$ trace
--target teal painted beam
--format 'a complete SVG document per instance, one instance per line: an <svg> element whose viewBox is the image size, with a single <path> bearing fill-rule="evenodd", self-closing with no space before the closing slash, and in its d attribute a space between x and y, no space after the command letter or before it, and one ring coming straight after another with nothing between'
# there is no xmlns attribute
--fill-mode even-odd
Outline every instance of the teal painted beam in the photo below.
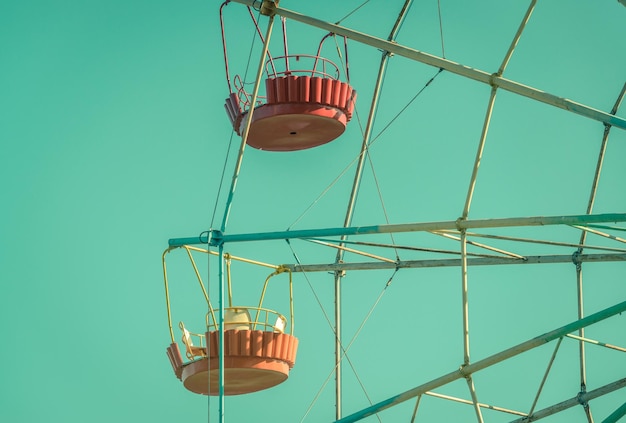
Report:
<svg viewBox="0 0 626 423"><path fill-rule="evenodd" d="M622 312L626 311L626 300L613 306L551 331L484 359L465 366L448 374L380 402L337 421L334 423L348 423L355 422L432 390L458 379L468 377L472 374L527 351L542 345L585 327L598 322Z"/></svg>
<svg viewBox="0 0 626 423"><path fill-rule="evenodd" d="M184 245L199 245L208 244L209 238L205 235L198 235L200 236L193 237L179 238L175 238L168 240L168 245L173 248L176 247L180 247Z"/></svg>
<svg viewBox="0 0 626 423"><path fill-rule="evenodd" d="M548 216L471 220L463 220L436 222L379 225L317 229L310 229L275 232L223 235L214 238L224 243L269 240L289 239L351 235L356 235L424 231L485 228L502 227L531 226L564 225L577 224L572 222L578 222L583 225L589 223L626 222L626 213L614 213L610 214L558 216Z"/></svg>
<svg viewBox="0 0 626 423"><path fill-rule="evenodd" d="M578 394L574 397L533 413L532 416L531 421L536 421L558 413L570 408L579 406L583 403L589 402L604 395L626 387L626 378L621 379L593 390ZM508 423L528 423L528 417L523 417L510 422Z"/></svg>
<svg viewBox="0 0 626 423"><path fill-rule="evenodd" d="M511 218L468 220L459 219L454 221L397 224L315 229L226 235L217 230L209 231L209 240L204 238L204 233L197 237L169 239L169 247L175 247L185 245L209 244L215 246L225 243L306 238L388 233L465 229L530 226L565 225L585 225L591 223L626 222L626 213L609 213L607 214L559 216L546 216Z"/></svg>
<svg viewBox="0 0 626 423"><path fill-rule="evenodd" d="M618 421L623 417L626 415L626 401L624 404L617 409L602 422L603 423L614 423Z"/></svg>

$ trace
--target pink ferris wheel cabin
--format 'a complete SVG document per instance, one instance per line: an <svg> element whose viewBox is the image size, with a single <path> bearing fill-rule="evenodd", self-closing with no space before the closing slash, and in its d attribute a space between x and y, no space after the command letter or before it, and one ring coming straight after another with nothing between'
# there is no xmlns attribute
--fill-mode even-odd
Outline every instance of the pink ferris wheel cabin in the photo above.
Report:
<svg viewBox="0 0 626 423"><path fill-rule="evenodd" d="M331 61L320 56L323 43L331 34L324 37L321 41L316 55L288 54L285 20L281 18L283 26L284 56L272 57L269 52L265 67L265 95L258 96L256 104L251 105L252 95L246 91L244 82L238 74L231 80L229 73L224 37L224 51L227 77L230 93L226 101L225 108L233 128L239 135L243 134L247 114L252 111L252 118L246 144L261 150L276 151L294 151L315 147L329 142L339 137L345 130L347 124L351 119L356 98L356 91L350 86L347 59L347 42L344 37L346 82L341 80L339 67ZM250 14L257 28L257 33L263 38L251 10Z"/></svg>

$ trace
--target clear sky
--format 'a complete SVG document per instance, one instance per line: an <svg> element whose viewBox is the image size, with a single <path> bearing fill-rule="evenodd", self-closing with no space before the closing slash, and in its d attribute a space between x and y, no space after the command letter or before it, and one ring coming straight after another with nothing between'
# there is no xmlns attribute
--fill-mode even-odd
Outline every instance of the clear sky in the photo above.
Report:
<svg viewBox="0 0 626 423"><path fill-rule="evenodd" d="M169 238L192 237L221 223L240 138L233 134L223 107L227 92L219 24L219 1L27 1L5 0L0 3L0 181L2 195L0 265L0 422L155 422L215 420L217 402L186 391L173 373L164 350L170 343L160 258ZM438 70L395 55L389 62L373 132L376 139L369 154L352 224L358 225L456 220L462 213L491 87L444 71L411 102ZM460 267L351 272L343 278L343 336L346 347L357 333L344 364L344 416L385 399L457 369L463 361ZM604 128L599 122L499 90L468 219L585 214ZM350 84L359 92L357 111L342 138L313 150L277 154L247 148L226 230L228 234L342 226L381 54L375 48L349 42ZM626 8L615 0L539 1L504 74L505 78L609 112L626 80ZM471 361L476 361L577 319L576 274L573 263L515 266L471 266L468 271ZM333 275L321 272L294 276L296 336L301 340L296 365L287 381L271 390L226 399L226 422L331 422L335 415L333 378L325 385L334 365ZM414 3L396 42L489 73L497 72L529 2L430 0ZM478 401L527 413L554 349L554 342L474 376ZM347 17L362 1L310 2L283 0L280 6L386 39L404 2L371 0ZM614 127L610 135L593 213L626 212L626 131ZM269 263L332 263L337 251L302 241L276 241L226 245L232 254ZM625 262L583 264L585 315L626 300ZM172 253L171 286L174 325L182 319L192 331L203 331L202 296L180 250ZM224 15L232 74L255 73L259 47L244 5L229 4ZM575 397L580 383L576 341L564 339L536 409ZM626 353L587 344L587 383L589 391L625 377ZM254 305L269 269L239 263L233 266L234 297L239 305ZM424 396L416 421L477 421L471 406ZM430 233L352 239L460 252L460 243ZM580 230L562 227L483 230L479 232L577 244ZM287 27L291 53L314 54L324 33L289 20ZM626 348L625 314L587 328L587 337ZM525 255L572 254L575 248L475 238L480 242ZM590 402L596 421L601 421L625 402L624 389ZM410 421L415 401L409 401L366 421ZM283 315L288 313L285 278L268 299ZM400 260L453 258L459 255L398 250ZM212 298L216 293L216 260L200 265ZM581 406L545 420L548 422L585 422ZM466 383L458 381L435 392L470 399ZM589 234L587 244L625 249L624 244ZM485 409L485 422L507 422L517 417ZM281 55L281 27L274 26L273 55ZM394 249L357 247L395 260ZM323 54L340 64L331 40ZM348 253L346 262L372 261ZM616 115L626 117L625 105ZM268 18L260 17L264 32Z"/></svg>

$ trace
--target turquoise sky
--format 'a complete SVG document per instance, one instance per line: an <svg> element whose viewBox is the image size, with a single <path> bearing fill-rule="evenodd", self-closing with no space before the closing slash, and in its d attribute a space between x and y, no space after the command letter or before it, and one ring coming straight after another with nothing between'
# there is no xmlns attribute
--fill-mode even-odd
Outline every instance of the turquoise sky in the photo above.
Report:
<svg viewBox="0 0 626 423"><path fill-rule="evenodd" d="M0 391L0 422L156 422L216 420L217 402L186 391L174 375L164 351L170 342L160 257L170 238L195 236L221 224L240 138L233 134L222 103L228 95L219 26L219 1L23 1L5 0L0 3L0 183L2 196L0 274ZM462 212L491 87L444 71L411 102L438 70L394 55L389 61L373 132L374 138L354 214L353 225L457 220ZM343 335L350 359L344 366L344 416L457 369L463 361L460 267L447 268L353 271L343 278ZM499 90L470 211L469 219L586 214L604 124ZM277 154L247 148L226 230L230 234L342 226L381 54L377 49L351 42L349 48L350 84L359 92L357 111L342 138L316 149ZM615 0L539 1L503 76L608 113L626 81L626 8ZM471 358L474 362L577 319L576 274L573 263L518 266L471 266L468 271ZM330 375L334 366L333 275L320 272L294 275L296 334L300 341L297 363L286 382L270 390L226 399L226 422L323 422L335 420L334 383ZM528 2L439 0L442 28L436 0L415 2L396 42L490 73L496 72L527 9ZM527 413L554 349L555 342L474 375L478 401ZM372 0L343 20L361 1L305 2L282 0L280 6L386 39L403 2ZM611 130L593 213L626 212L626 130ZM297 240L227 244L230 253L268 263L332 263L337 250ZM203 332L204 302L182 251L171 252L170 277L174 325L181 319L193 331ZM626 300L625 262L583 264L585 315ZM259 59L259 48L245 6L230 3L225 16L231 73L253 75ZM564 339L536 409L575 397L580 387L577 342ZM626 354L587 344L587 383L589 391L625 377ZM269 269L246 264L232 265L235 303L254 306ZM477 421L471 406L424 396L416 422ZM460 243L431 233L359 237L354 240L460 252ZM488 229L479 232L576 244L581 232L573 227ZM313 55L324 32L288 21L289 51ZM587 328L587 337L626 348L625 314ZM576 248L475 238L480 242L525 255L571 255ZM594 418L599 422L624 403L624 389L590 402ZM365 421L410 421L415 401L409 401ZM267 302L279 311L288 314L286 279L278 277ZM217 260L199 259L213 299L217 291ZM453 258L457 255L398 249L400 260ZM544 420L548 422L587 422L581 406ZM458 381L435 392L470 399L466 382ZM625 249L625 244L589 234L587 244ZM485 422L509 422L517 417L485 409ZM273 55L281 55L281 30L276 24L272 44ZM395 260L394 249L354 246ZM332 40L323 55L340 64ZM348 263L372 260L353 254L345 255Z"/></svg>

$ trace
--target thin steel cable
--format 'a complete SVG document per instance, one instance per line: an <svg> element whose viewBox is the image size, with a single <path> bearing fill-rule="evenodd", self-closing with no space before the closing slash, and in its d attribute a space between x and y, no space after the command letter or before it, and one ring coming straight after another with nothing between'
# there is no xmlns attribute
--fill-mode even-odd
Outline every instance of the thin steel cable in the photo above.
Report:
<svg viewBox="0 0 626 423"><path fill-rule="evenodd" d="M206 292L210 294L210 281L211 271L210 258L210 254L207 254L207 275ZM207 422L210 423L211 419L211 413L210 415L211 407L211 395L207 395ZM211 362L210 354L207 352L210 351L210 337L206 338L207 356L207 368L210 368ZM207 372L207 392L210 392L211 380L210 372ZM209 250L209 246L207 244L207 251ZM206 312L209 313L210 309ZM221 182L220 185L221 188ZM215 215L215 209L214 212Z"/></svg>
<svg viewBox="0 0 626 423"><path fill-rule="evenodd" d="M340 24L341 22L349 17L361 8L367 4L370 0L367 0L362 3L362 4L358 6L342 18L334 24Z"/></svg>
<svg viewBox="0 0 626 423"><path fill-rule="evenodd" d="M344 175L358 160L361 155L366 153L371 147L399 116L406 111L406 110L416 99L436 78L444 69L439 69L435 75L429 79L426 83L417 93L388 123L371 141L367 149L357 155L353 159L339 174L313 201L296 219L288 228L288 231L290 229L306 216L306 215L319 201ZM358 114L355 110L355 116L356 114L358 119Z"/></svg>
<svg viewBox="0 0 626 423"><path fill-rule="evenodd" d="M368 151L368 148L371 142L371 131L375 122L379 105L379 101L387 72L387 66L390 56L389 51L383 51L380 64L376 85L373 96L365 134L363 137L362 152L359 156L359 163L358 163L345 221L343 226L349 226L357 200L362 179L363 165L366 160L369 162L371 171L373 176L385 219L389 223L388 215L380 187L374 167L372 158ZM412 5L412 0L405 0L404 4L394 24L388 37L388 41L393 41L399 32ZM392 244L395 243L394 234L389 234ZM341 261L342 256L339 252L337 256L337 261ZM396 250L396 261L400 260L398 252ZM346 47L346 68L348 64ZM342 240L348 238L342 236Z"/></svg>
<svg viewBox="0 0 626 423"><path fill-rule="evenodd" d="M366 157L369 163L372 174L377 191L384 217L387 224L391 224L390 223L384 200L380 186L373 163L371 156L368 151L366 153ZM393 232L390 235L391 244L395 244L395 240ZM394 249L397 261L400 261L399 253L397 249Z"/></svg>
<svg viewBox="0 0 626 423"><path fill-rule="evenodd" d="M313 295L317 303L320 308L325 319L331 329L334 333L333 325L323 306L321 301L319 298L308 277L307 272L302 272ZM289 239L285 239L288 245L296 262L301 266L301 262L297 254L293 248Z"/></svg>
<svg viewBox="0 0 626 423"><path fill-rule="evenodd" d="M444 40L443 31L442 20L441 9L440 0L437 1L438 10L439 26L442 52L442 56L445 60L445 51Z"/></svg>
<svg viewBox="0 0 626 423"><path fill-rule="evenodd" d="M336 34L333 34L333 38L335 43L337 54L340 60L339 62L340 62L344 75L346 75L346 80L349 85L348 74L348 69L347 54L345 58L341 51L341 49L337 41L337 37Z"/></svg>
<svg viewBox="0 0 626 423"><path fill-rule="evenodd" d="M306 280L330 328L336 337L336 333L333 325L325 311L321 302L307 276L305 271L304 273ZM346 358L369 402L372 406L372 402L366 389L357 373L355 368L347 354L347 349L341 347L343 354L341 358ZM305 419L319 396L321 392L328 382L334 371L334 368L330 375L327 379L322 388L318 393L301 421ZM301 264L299 258L288 239L286 241L297 263ZM391 280L391 279L387 282L387 287ZM377 304L380 299L380 295L376 303ZM366 318L369 318L370 312Z"/></svg>
<svg viewBox="0 0 626 423"><path fill-rule="evenodd" d="M425 89L429 86L444 69L440 68L434 76L429 79L426 83L415 95L389 122L372 140L370 143L370 148L373 143L382 135L401 114L405 112L408 107L416 100L418 96L422 94Z"/></svg>
<svg viewBox="0 0 626 423"><path fill-rule="evenodd" d="M227 153L224 161L222 170L221 175L219 180L218 189L214 205L212 214L209 228L213 228L214 220L217 212L217 208L222 192L226 171L231 149L232 149L232 144L234 133L234 128L230 136L227 149Z"/></svg>
<svg viewBox="0 0 626 423"><path fill-rule="evenodd" d="M587 208L587 214L591 214L594 204L608 141L611 125L605 124L604 132L598 157ZM583 298L584 300L583 288L582 263L575 262L576 268L578 307L578 313L579 319L583 317L584 313ZM586 393L586 381L587 377L586 366L585 343L581 340L579 343L580 369L581 393ZM615 115L623 99L626 92L626 83L625 83L610 113ZM587 235L587 230L582 230L579 242L580 246L577 250L576 255L582 254ZM582 404L589 423L593 423L593 418L590 407L588 402L583 402ZM585 332L583 327L578 331L581 338L585 338Z"/></svg>
<svg viewBox="0 0 626 423"><path fill-rule="evenodd" d="M351 362L347 353L357 338L376 307L379 303L387 289L391 283L398 270L397 267L391 276L388 280L374 303L370 308L368 312L350 341L345 348L342 345L342 355L341 359L346 358L350 364ZM318 391L312 402L300 422L302 422L310 412L314 405L325 388L337 367L337 362ZM354 367L351 365L352 368L358 381L365 393L367 398L371 406L371 401ZM380 422L380 417L376 414L376 415Z"/></svg>

